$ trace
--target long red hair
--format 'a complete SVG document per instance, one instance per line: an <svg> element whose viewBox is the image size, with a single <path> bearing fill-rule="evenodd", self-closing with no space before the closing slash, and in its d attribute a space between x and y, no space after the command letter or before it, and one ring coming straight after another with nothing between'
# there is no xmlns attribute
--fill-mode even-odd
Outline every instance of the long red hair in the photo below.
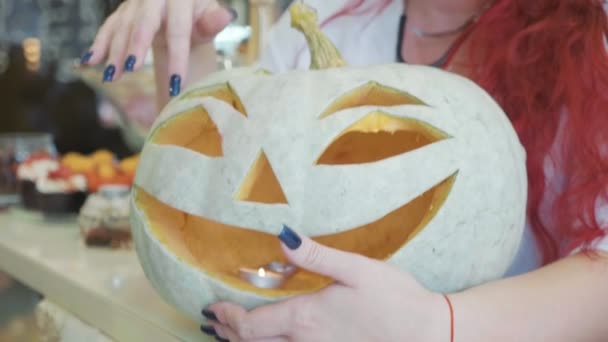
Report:
<svg viewBox="0 0 608 342"><path fill-rule="evenodd" d="M472 78L492 95L508 114L528 154L527 162L529 186L528 213L546 264L582 244L587 247L596 238L606 234L606 227L601 227L596 217L596 203L606 198L608 187L608 57L604 40L608 33L608 23L602 0L499 0L479 21L471 38L471 51L483 51L479 66L475 68ZM545 226L539 215L540 204L547 184L544 171L545 160L556 136L562 115L565 119L561 149L552 161L564 173L563 190L558 196L551 210L551 226Z"/></svg>
<svg viewBox="0 0 608 342"><path fill-rule="evenodd" d="M601 0L497 0L482 16L462 39L466 39L473 67L470 78L491 94L509 116L527 152L527 165L529 184L528 215L538 242L545 264L557 259L578 246L589 247L591 242L597 238L606 235L608 227L601 227L596 216L596 204L601 200L608 200L608 57L604 40L608 35L608 21ZM551 210L551 224L541 221L540 208L547 182L544 170L547 157L555 157L552 161L565 176L560 181L561 189ZM356 15L357 9L363 6L364 0L353 0L341 11L328 19L324 24L342 15ZM557 157L550 153L563 117L562 145ZM372 10L383 10L390 0L378 0Z"/></svg>

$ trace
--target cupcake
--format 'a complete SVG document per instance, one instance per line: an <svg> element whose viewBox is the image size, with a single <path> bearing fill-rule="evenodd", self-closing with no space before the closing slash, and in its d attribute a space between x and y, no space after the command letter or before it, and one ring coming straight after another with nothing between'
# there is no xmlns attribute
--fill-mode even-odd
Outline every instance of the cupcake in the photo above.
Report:
<svg viewBox="0 0 608 342"><path fill-rule="evenodd" d="M58 170L60 167L59 161L52 159L48 154L41 154L37 155L33 155L17 167L17 179L18 189L21 199L22 204L26 209L35 210L39 208L38 197L38 193L36 189L36 183L39 179L46 178L49 173Z"/></svg>
<svg viewBox="0 0 608 342"><path fill-rule="evenodd" d="M52 171L45 177L41 178L36 181L36 190L38 194L39 202L39 209L48 214L78 213L86 198L87 184L85 175L75 173L68 168L60 165L58 169Z"/></svg>

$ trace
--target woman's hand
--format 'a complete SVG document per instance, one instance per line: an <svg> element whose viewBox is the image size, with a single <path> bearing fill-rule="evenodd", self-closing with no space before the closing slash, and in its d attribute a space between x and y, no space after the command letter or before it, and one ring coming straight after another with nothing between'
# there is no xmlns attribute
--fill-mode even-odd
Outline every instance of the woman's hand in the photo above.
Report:
<svg viewBox="0 0 608 342"><path fill-rule="evenodd" d="M284 301L257 308L249 312L231 303L217 303L202 311L211 324L200 327L204 332L232 342L243 341L317 341L449 341L449 309L442 295L430 292L417 283L413 277L398 271L387 264L357 255L327 248L305 237L301 238L287 227L279 236L284 243L283 248L290 261L305 269L334 278L338 282L318 292L295 297Z"/></svg>
<svg viewBox="0 0 608 342"><path fill-rule="evenodd" d="M166 73L172 77L160 77L171 80L171 96L179 94L182 79L187 73L189 56L192 49L209 42L237 16L234 10L222 8L216 0L127 0L106 20L100 29L89 52L83 56L82 63L94 65L106 61L107 65L104 74L104 82L118 79L124 71L133 71L138 69L142 64L149 47L154 47L155 59L166 60Z"/></svg>

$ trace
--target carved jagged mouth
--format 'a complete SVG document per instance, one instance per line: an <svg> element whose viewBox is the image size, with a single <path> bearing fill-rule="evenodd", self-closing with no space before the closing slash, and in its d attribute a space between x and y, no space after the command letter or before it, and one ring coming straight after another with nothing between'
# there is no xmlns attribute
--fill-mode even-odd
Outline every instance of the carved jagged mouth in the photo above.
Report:
<svg viewBox="0 0 608 342"><path fill-rule="evenodd" d="M142 210L148 225L155 237L180 259L214 277L237 288L270 296L278 296L313 291L330 284L332 280L306 271L299 271L283 285L281 289L264 289L256 288L242 281L238 275L238 268L243 267L255 267L274 261L285 261L276 236L245 228L226 225L207 219L182 212L162 203L140 188L135 188L134 195L138 208ZM339 233L313 237L317 241L327 246L361 254L371 258L385 260L389 258L422 230L434 216L442 205L450 191L456 175L453 175L412 201L374 222Z"/></svg>

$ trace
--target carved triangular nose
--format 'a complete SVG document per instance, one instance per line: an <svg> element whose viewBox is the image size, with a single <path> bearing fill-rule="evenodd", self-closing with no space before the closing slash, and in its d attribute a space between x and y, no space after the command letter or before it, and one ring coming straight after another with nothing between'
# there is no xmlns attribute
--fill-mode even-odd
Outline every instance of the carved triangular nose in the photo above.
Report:
<svg viewBox="0 0 608 342"><path fill-rule="evenodd" d="M270 204L286 204L288 203L280 184L272 168L264 151L262 150L250 169L250 170L240 187L236 196L237 200Z"/></svg>

